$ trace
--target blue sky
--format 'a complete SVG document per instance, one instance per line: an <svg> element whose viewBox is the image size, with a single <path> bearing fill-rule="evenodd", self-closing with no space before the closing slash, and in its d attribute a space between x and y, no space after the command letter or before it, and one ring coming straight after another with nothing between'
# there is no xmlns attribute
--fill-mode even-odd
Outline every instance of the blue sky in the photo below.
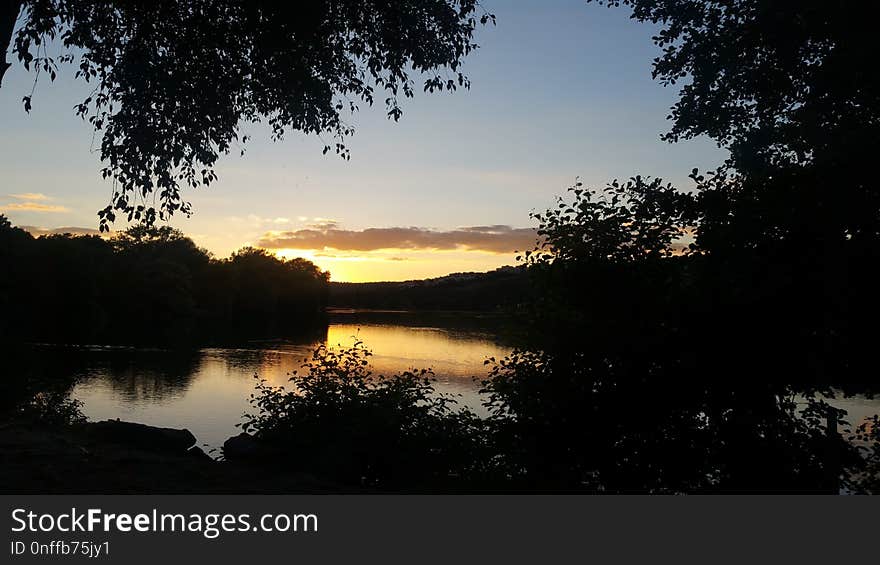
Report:
<svg viewBox="0 0 880 565"><path fill-rule="evenodd" d="M600 186L609 180L638 174L660 176L687 189L689 169L715 167L726 155L707 139L669 145L658 138L670 126L665 118L678 93L651 80L651 62L658 52L651 41L652 27L629 20L627 11L586 4L581 0L485 0L484 5L497 16L497 24L478 31L479 50L469 57L464 67L472 82L471 90L448 94L420 94L406 102L400 123L387 120L383 107L365 108L355 116L356 135L349 141L351 161L321 153L322 142L313 136L289 135L282 143L272 143L264 129L256 128L244 158L235 153L223 158L217 168L220 180L209 188L187 192L196 214L171 222L220 257L244 245L261 243L276 248L274 240L297 241L297 233L334 230L356 240L361 229L380 228L379 236L399 234L386 228L417 228L424 241L434 232L454 234L473 226L498 226L497 239L530 225L529 211L545 209L579 176L588 185ZM73 68L65 68L54 85L42 80L36 87L31 115L24 114L20 99L31 91L33 77L16 65L7 74L0 92L0 169L0 210L16 224L52 228L63 226L97 227L96 211L107 203L111 185L100 179L98 155L91 150L92 132L73 112L72 106L87 95L87 87L72 81ZM331 271L335 280L395 280L433 276L464 270L484 270L513 262L513 253L500 248L484 249L464 241L459 245L434 247L411 243L373 249L277 249L283 256L304 255Z"/></svg>

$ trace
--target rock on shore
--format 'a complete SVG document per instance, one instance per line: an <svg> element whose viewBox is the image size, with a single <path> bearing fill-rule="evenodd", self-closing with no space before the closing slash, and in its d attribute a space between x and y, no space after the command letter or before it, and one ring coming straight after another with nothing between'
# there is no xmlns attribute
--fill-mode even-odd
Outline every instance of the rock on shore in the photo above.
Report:
<svg viewBox="0 0 880 565"><path fill-rule="evenodd" d="M118 444L134 449L164 453L175 453L182 454L186 452L196 444L196 437L188 429L159 428L138 423L116 420L106 420L98 422L83 424L83 429L86 435L98 441Z"/></svg>

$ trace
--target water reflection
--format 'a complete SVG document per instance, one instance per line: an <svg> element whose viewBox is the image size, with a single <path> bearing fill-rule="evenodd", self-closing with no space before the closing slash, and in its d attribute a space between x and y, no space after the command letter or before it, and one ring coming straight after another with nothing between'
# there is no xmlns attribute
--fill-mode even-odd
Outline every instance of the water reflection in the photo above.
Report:
<svg viewBox="0 0 880 565"><path fill-rule="evenodd" d="M117 418L161 426L189 428L203 444L216 447L237 431L235 426L249 407L246 401L253 390L255 374L277 385L285 384L291 372L300 368L317 343L279 340L253 343L238 347L207 348L184 355L165 351L94 348L63 351L68 369L74 366L78 382L72 395L83 402L85 415L94 420ZM489 317L434 315L382 312L337 312L332 317L324 339L329 346L350 346L357 338L375 353L371 360L376 373L389 374L413 368L430 367L436 372L440 391L461 395L459 401L477 410L482 410L477 393L479 386L474 378L486 375L484 360L488 357L503 357L512 346L501 334L499 320Z"/></svg>
<svg viewBox="0 0 880 565"><path fill-rule="evenodd" d="M201 442L215 448L238 431L235 426L249 407L247 400L253 390L255 374L277 385L286 384L291 372L300 368L319 341L311 339L254 342L232 347L206 348L188 353L103 347L81 348L37 347L27 354L21 353L19 362L11 361L12 370L38 382L52 382L60 376L70 377L74 383L73 396L83 402L85 415L94 420L117 418L159 426L189 428ZM503 322L491 316L431 315L409 312L337 312L331 317L329 326L318 336L330 346L351 345L355 339L361 340L375 353L371 360L377 373L389 374L413 368L430 367L436 372L439 390L460 395L459 401L479 412L483 411L474 378L486 375L485 358L505 356L514 345L514 340L502 332ZM859 396L846 398L839 395L831 403L848 411L850 422L857 423L880 411L880 401Z"/></svg>
<svg viewBox="0 0 880 565"><path fill-rule="evenodd" d="M168 399L186 395L194 375L198 373L201 357L198 352L177 352L123 349L117 350L104 350L97 348L83 352L81 363L85 366L81 369L84 380L101 379L112 393L130 402L162 402Z"/></svg>

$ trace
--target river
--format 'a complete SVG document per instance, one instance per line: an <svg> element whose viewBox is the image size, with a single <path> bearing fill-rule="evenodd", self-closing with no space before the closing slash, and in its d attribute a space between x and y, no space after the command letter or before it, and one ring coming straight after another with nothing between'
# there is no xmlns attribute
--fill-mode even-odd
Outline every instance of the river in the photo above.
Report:
<svg viewBox="0 0 880 565"><path fill-rule="evenodd" d="M158 426L189 429L206 449L218 449L227 438L240 432L236 426L251 409L248 400L258 376L277 386L287 384L292 372L301 368L304 361L320 342L332 347L351 346L357 339L374 353L370 360L375 373L388 375L414 368L431 368L435 372L437 391L458 395L459 402L479 413L485 413L479 393L480 380L487 375L486 358L502 358L512 350L512 341L505 335L503 318L462 313L430 313L407 311L371 311L337 310L332 312L326 330L309 339L256 341L224 347L212 347L184 352L169 350L93 346L69 348L50 346L38 347L38 355L47 365L40 372L61 371L76 378L72 396L82 402L82 411L90 420L119 419ZM848 398L835 398L831 403L848 411L850 422L859 422L880 411L880 399L858 396Z"/></svg>
<svg viewBox="0 0 880 565"><path fill-rule="evenodd" d="M304 361L321 341L331 347L352 346L358 339L374 354L369 358L375 373L388 375L414 368L431 368L436 373L436 390L459 395L459 402L481 413L482 407L478 392L480 379L486 376L485 358L502 357L512 349L501 337L501 323L496 317L456 313L372 312L350 310L333 312L324 339L305 341L275 340L249 343L232 347L212 347L184 353L166 350L98 347L81 347L66 354L73 357L77 380L71 396L81 401L84 414L91 420L120 419L158 426L190 429L204 447L217 448L230 436L240 432L236 427L250 407L247 400L254 389L256 375L276 385L286 385L292 371L301 369Z"/></svg>

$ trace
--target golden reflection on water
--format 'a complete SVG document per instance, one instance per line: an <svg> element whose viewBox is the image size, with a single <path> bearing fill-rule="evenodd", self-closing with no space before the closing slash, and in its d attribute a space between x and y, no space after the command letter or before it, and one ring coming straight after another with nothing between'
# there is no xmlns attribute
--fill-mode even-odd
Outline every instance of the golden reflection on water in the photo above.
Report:
<svg viewBox="0 0 880 565"><path fill-rule="evenodd" d="M351 346L357 338L364 342L364 346L372 351L371 361L376 373L388 374L415 368L432 368L438 376L447 377L485 376L484 360L489 357L503 357L510 349L495 344L488 336L437 328L373 325L339 324L329 327L327 342L330 347Z"/></svg>

